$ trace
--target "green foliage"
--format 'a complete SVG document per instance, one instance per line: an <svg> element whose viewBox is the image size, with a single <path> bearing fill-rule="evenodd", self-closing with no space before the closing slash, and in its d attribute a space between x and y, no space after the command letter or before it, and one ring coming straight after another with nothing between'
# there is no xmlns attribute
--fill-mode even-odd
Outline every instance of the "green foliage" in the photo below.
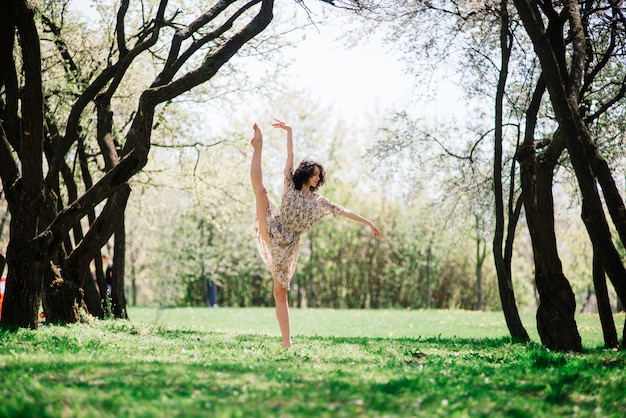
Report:
<svg viewBox="0 0 626 418"><path fill-rule="evenodd" d="M177 309L164 312L179 316L178 325L150 325L146 322L96 321L90 324L42 327L38 332L22 329L16 331L0 330L0 370L4 379L0 389L0 417L27 416L54 417L90 417L123 416L129 417L342 416L592 416L620 417L626 412L624 396L626 353L589 348L584 354L551 353L535 343L511 344L504 326L466 327L467 312L420 311L354 311L308 310L311 321L304 321L303 336L296 337L294 350L279 349L279 338L257 332L241 333L240 325L273 316L272 309L232 309L220 314L220 309ZM374 336L383 328L393 329L408 318L418 324L445 318L445 322L432 325L438 334L420 335L417 329L412 336L394 338ZM364 332L359 336L336 329L316 337L316 317L324 323L341 322L345 331L355 326ZM216 315L228 332L215 332L202 328L206 315ZM476 322L494 323L497 313L471 313ZM131 311L129 316L155 315L155 310ZM230 317L240 318L231 328L227 322ZM475 337L457 337L458 329ZM379 327L370 327L375 316ZM595 337L602 338L596 327Z"/></svg>
<svg viewBox="0 0 626 418"><path fill-rule="evenodd" d="M220 223L225 221L220 214L210 217L192 212L181 216L173 221L176 229L163 231L172 235L165 238L165 246L154 248L154 253L159 255L157 289L159 303L171 306L200 306L206 304L206 290L209 283L217 283L221 300L231 306L264 305L271 302L271 287L267 290L266 271L257 261L257 250L252 239L251 232L232 223L229 227L224 228Z"/></svg>
<svg viewBox="0 0 626 418"><path fill-rule="evenodd" d="M445 253L432 248L430 262L428 256L430 242L419 225L411 221L387 227L394 220L379 223L386 232L383 241L377 241L366 227L341 219L331 219L323 221L302 238L300 259L292 284L291 298L294 306L307 307L356 308L425 307L473 309L475 302L474 285L473 266L467 262L469 247L459 243L457 248L449 247ZM169 221L175 228L162 246L154 248L158 265L157 300L168 306L197 306L205 304L205 289L207 282L217 282L220 306L273 306L271 275L260 259L252 237L251 214L248 222L242 222L240 217L225 224L219 215L212 217L192 211ZM357 211L364 213L367 203L356 203ZM495 291L493 291L490 305L497 305Z"/></svg>
<svg viewBox="0 0 626 418"><path fill-rule="evenodd" d="M347 222L343 219L325 220L306 236L303 242L300 263L292 282L293 293L298 305L340 308L431 308L474 309L476 303L474 266L472 262L473 242L453 238L463 226L458 225L451 229L439 226L434 232L432 225L437 219L429 216L427 208L406 206L398 202L381 201L379 196L372 194L361 194L358 200L345 195L330 198L363 213L371 212L378 205L385 207L374 219L384 232L384 237L380 242L373 238L369 230L361 225ZM493 280L484 287L494 289L486 292L486 305L498 307L498 303ZM338 185L339 190L350 190L346 185Z"/></svg>

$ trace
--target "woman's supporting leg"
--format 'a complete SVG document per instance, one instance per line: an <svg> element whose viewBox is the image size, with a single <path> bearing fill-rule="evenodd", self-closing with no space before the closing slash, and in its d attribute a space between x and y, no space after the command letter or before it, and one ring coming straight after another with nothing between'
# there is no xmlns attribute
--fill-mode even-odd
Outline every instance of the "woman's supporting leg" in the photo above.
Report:
<svg viewBox="0 0 626 418"><path fill-rule="evenodd" d="M252 185L255 194L256 206L256 215L260 233L262 238L269 244L269 237L267 227L266 215L269 204L269 197L263 183L262 166L262 134L257 124L253 125L254 135L251 141L254 150L253 153L250 173Z"/></svg>
<svg viewBox="0 0 626 418"><path fill-rule="evenodd" d="M291 348L292 344L290 330L290 326L289 309L287 297L287 290L283 288L279 281L274 276L274 298L276 306L276 315L281 333L282 337L282 341L281 346L284 348Z"/></svg>

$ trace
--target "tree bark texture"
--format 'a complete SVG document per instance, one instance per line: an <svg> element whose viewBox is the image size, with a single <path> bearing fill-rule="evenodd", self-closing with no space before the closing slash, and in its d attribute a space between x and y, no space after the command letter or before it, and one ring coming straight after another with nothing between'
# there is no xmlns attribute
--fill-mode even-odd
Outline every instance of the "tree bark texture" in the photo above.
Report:
<svg viewBox="0 0 626 418"><path fill-rule="evenodd" d="M539 336L543 344L550 349L582 351L582 343L574 318L575 312L575 299L569 283L563 273L558 251L554 226L554 211L552 189L554 168L564 149L563 136L557 131L549 144L538 157L535 147L534 133L537 121L537 117L546 88L545 80L542 74L537 83L527 110L523 144L516 153L516 159L520 162L522 195L527 222L532 244L535 269L535 281L540 301L536 317Z"/></svg>
<svg viewBox="0 0 626 418"><path fill-rule="evenodd" d="M44 199L41 181L43 174L41 161L43 152L42 146L44 134L43 123L43 92L41 78L41 59L38 34L34 19L34 6L25 1L15 1L15 21L10 25L17 29L20 50L23 60L24 85L21 91L21 125L19 146L16 150L22 162L21 176L13 185L3 181L4 188L9 191L7 198L12 216L10 224L10 240L7 250L7 262L9 266L1 323L33 328L38 327L38 314L43 282L43 274L49 255L43 241L35 239L38 232L40 212ZM21 300L28 307L23 310Z"/></svg>
<svg viewBox="0 0 626 418"><path fill-rule="evenodd" d="M552 191L553 183L554 165L562 151L562 147L554 153L551 159L545 158L536 164L536 188L537 210L536 216L531 217L536 226L530 236L535 235L535 240L541 241L541 248L537 254L539 263L542 267L536 277L536 284L540 297L540 302L537 312L537 320L538 332L543 343L547 347L554 350L582 352L582 342L577 327L575 319L576 306L575 297L568 280L563 272L562 265L558 252L554 220L554 207ZM559 145L558 141L553 140L550 151L554 151Z"/></svg>
<svg viewBox="0 0 626 418"><path fill-rule="evenodd" d="M124 216L122 212L122 216L116 220L116 226L114 246L113 275L112 273L112 292L111 297L113 316L116 318L128 319L126 307L125 288L124 280L125 274L125 258L126 249Z"/></svg>
<svg viewBox="0 0 626 418"><path fill-rule="evenodd" d="M524 145L518 152L517 157L520 162L523 194L527 222L532 244L535 268L535 281L540 300L536 316L538 332L542 342L548 349L563 351L582 351L582 342L574 319L576 306L573 291L562 270L562 264L558 255L554 226L552 188L552 180L553 164L544 158L540 162L536 157L534 148L525 141ZM551 146L554 151L559 145L553 141ZM560 150L555 152L560 156Z"/></svg>
<svg viewBox="0 0 626 418"><path fill-rule="evenodd" d="M609 299L605 273L601 262L594 249L593 260L593 279L600 321L602 326L603 336L605 344L605 348L618 348L619 344L612 312Z"/></svg>

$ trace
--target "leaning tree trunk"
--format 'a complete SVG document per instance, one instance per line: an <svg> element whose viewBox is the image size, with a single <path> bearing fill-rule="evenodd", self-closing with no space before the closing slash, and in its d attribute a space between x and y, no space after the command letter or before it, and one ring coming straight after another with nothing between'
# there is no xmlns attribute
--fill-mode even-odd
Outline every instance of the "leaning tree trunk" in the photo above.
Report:
<svg viewBox="0 0 626 418"><path fill-rule="evenodd" d="M85 304L89 313L102 319L109 315L111 311L107 294L107 285L102 263L102 254L98 248L93 259L95 271L95 282L93 286L87 282L85 289ZM84 144L84 140L80 138L77 144L77 151L81 175L85 188L88 189L93 186L93 180L88 168L89 164ZM95 210L91 209L87 216L90 225L94 224L96 217ZM88 275L91 276L91 271ZM86 275L85 280L88 280Z"/></svg>
<svg viewBox="0 0 626 418"><path fill-rule="evenodd" d="M553 173L556 164L564 149L564 139L560 132L555 133L554 138L542 152L541 159L537 159L536 150L537 143L534 138L537 116L546 87L543 74L539 79L527 111L523 145L517 150L516 159L520 162L522 195L533 251L535 270L535 280L540 300L536 316L538 332L542 343L547 347L554 350L563 350L582 351L582 344L575 320L575 298L570 285L563 273L562 264L558 255L554 225L554 212L552 191Z"/></svg>
<svg viewBox="0 0 626 418"><path fill-rule="evenodd" d="M562 83L561 76L562 70L552 53L548 37L560 36L563 23L558 19L551 20L546 29L537 9L537 5L524 0L513 0L542 65L542 73L535 90L526 118L525 136L523 150L519 155L523 159L522 168L522 185L526 215L534 253L536 284L540 299L540 303L537 312L537 327L542 343L550 349L566 351L582 351L582 344L575 320L575 298L570 285L563 273L562 266L558 253L554 228L554 214L552 190L553 170L565 145L560 131L555 134L552 143L545 149L540 162L536 157L534 145L534 135L536 124L536 117L544 92L548 90L554 106L555 96L555 84Z"/></svg>
<svg viewBox="0 0 626 418"><path fill-rule="evenodd" d="M554 230L554 224L551 194L551 176L535 175L533 154L525 158L519 151L522 170L522 185L527 222L532 244L535 264L535 280L540 300L536 316L538 332L542 342L548 349L567 351L582 351L582 345L574 317L575 313L575 298L570 286L562 270L562 265L558 255Z"/></svg>
<svg viewBox="0 0 626 418"><path fill-rule="evenodd" d="M543 158L539 164L532 153L531 165L526 163L522 173L522 185L525 198L525 205L527 221L532 243L535 261L535 279L540 301L536 314L538 333L543 344L549 349L563 351L582 351L582 344L575 320L575 314L576 306L574 294L568 281L564 274L558 252L555 233L553 199L552 190L554 163L562 151L562 141L556 139L550 146L553 158Z"/></svg>
<svg viewBox="0 0 626 418"><path fill-rule="evenodd" d="M90 229L81 241L67 258L65 262L63 276L56 279L50 293L46 287L46 301L45 307L47 317L53 316L57 322L73 323L79 321L78 309L85 304L85 278L90 276L89 268L90 262L100 254L100 250L116 231L116 226L124 216L124 212L130 193L130 187L126 185L108 199L106 204L98 218L92 223ZM72 315L68 305L76 308L76 313ZM73 295L73 300L69 302L67 294ZM89 286L93 288L93 282L90 278ZM93 294L89 296L93 300Z"/></svg>
<svg viewBox="0 0 626 418"><path fill-rule="evenodd" d="M494 162L494 190L496 223L492 247L498 282L499 293L506 324L513 339L521 341L530 341L529 336L523 325L517 308L511 275L506 262L503 245L504 237L504 203L502 179L503 105L511 49L507 8L507 0L500 1L501 24L500 33L501 65L498 82L495 107ZM517 222L514 218L510 217L509 222Z"/></svg>
<svg viewBox="0 0 626 418"><path fill-rule="evenodd" d="M603 160L591 138L591 135L580 113L577 101L572 98L559 103L560 124L566 134L566 143L582 197L582 218L596 253L617 294L622 300L626 300L626 269L619 253L613 241L612 234L604 210L603 204L598 189L592 166L601 166ZM615 183L609 171L601 171L602 184L608 188L605 192L605 196L611 196L611 205L616 225L620 224L618 213L625 211L622 201L615 196L614 190L610 185ZM623 328L622 340L626 342L626 321ZM621 208L615 207L621 204Z"/></svg>
<svg viewBox="0 0 626 418"><path fill-rule="evenodd" d="M598 311L602 328L605 345L606 348L618 348L619 346L615 325L609 299L605 273L603 266L595 249L594 248L593 261L593 280L598 308Z"/></svg>
<svg viewBox="0 0 626 418"><path fill-rule="evenodd" d="M89 272L85 273L83 281L84 301L84 307L87 312L96 317L100 319L105 319L105 314L104 307L101 302L100 296L96 282L90 270Z"/></svg>
<svg viewBox="0 0 626 418"><path fill-rule="evenodd" d="M566 143L582 197L582 218L594 248L602 264L618 295L622 299L626 298L626 269L619 253L613 242L611 231L608 223L592 169L589 160L591 154L600 158L595 145L584 121L580 114L577 102L571 99L560 103L558 114L560 118L560 124L566 136ZM626 341L626 323L625 321L622 338Z"/></svg>

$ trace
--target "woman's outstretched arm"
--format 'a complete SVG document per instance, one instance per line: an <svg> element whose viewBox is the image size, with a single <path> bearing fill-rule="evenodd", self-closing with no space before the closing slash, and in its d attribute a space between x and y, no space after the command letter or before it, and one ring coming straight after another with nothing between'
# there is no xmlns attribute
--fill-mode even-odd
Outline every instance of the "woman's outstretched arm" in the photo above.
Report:
<svg viewBox="0 0 626 418"><path fill-rule="evenodd" d="M287 157L284 172L288 173L292 170L294 162L293 143L292 132L292 128L288 125L281 121L277 119L275 119L276 122L272 124L273 127L282 129L286 131L287 135Z"/></svg>
<svg viewBox="0 0 626 418"><path fill-rule="evenodd" d="M343 211L340 214L345 217L352 220L362 223L370 227L376 238L381 238L382 234L380 230L376 226L373 222L363 217L349 209L343 207Z"/></svg>

